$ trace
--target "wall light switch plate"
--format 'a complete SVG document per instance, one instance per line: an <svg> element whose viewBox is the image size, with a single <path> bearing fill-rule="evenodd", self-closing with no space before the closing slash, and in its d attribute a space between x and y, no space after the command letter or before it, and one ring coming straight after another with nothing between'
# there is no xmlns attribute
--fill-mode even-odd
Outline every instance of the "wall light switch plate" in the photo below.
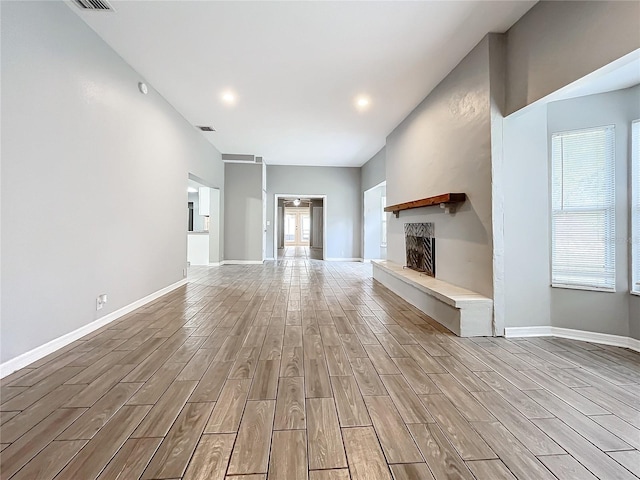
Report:
<svg viewBox="0 0 640 480"><path fill-rule="evenodd" d="M107 302L107 294L102 294L98 296L96 300L96 310L101 310Z"/></svg>

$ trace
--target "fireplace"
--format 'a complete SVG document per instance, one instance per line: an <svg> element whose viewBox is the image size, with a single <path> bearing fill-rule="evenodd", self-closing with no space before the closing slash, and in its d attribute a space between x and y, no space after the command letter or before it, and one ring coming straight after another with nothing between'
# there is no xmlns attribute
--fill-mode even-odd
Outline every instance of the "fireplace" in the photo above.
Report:
<svg viewBox="0 0 640 480"><path fill-rule="evenodd" d="M410 268L426 274L435 277L435 248L434 227L434 223L404 223L406 251L406 266Z"/></svg>

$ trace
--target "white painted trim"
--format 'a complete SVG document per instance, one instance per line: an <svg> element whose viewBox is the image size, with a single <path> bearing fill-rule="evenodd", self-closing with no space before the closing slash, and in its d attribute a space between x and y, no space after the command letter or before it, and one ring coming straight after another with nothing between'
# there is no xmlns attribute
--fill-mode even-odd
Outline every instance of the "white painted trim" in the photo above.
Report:
<svg viewBox="0 0 640 480"><path fill-rule="evenodd" d="M362 212L361 210L362 229L361 252L363 256L363 262L368 262L376 259L365 259L364 257L366 250L366 205L366 194L372 191L377 188L385 186L386 188L386 179L378 184L364 191L362 195ZM382 245L381 243L380 248L387 248L387 245ZM387 215L391 215L388 212Z"/></svg>
<svg viewBox="0 0 640 480"><path fill-rule="evenodd" d="M128 305L106 315L90 323L46 343L5 362L0 365L0 379L40 359L98 329L148 303L186 284L188 279L183 279L177 282L148 295Z"/></svg>
<svg viewBox="0 0 640 480"><path fill-rule="evenodd" d="M612 293L616 293L615 287L610 288L608 287L586 286L582 285L570 285L566 284L552 283L551 286L553 288L590 291L599 292Z"/></svg>
<svg viewBox="0 0 640 480"><path fill-rule="evenodd" d="M551 336L602 344L628 348L635 351L640 352L640 340L629 337L593 332L549 326L534 326L530 327L515 327L505 328L505 337L511 338L522 337L530 337Z"/></svg>
<svg viewBox="0 0 640 480"><path fill-rule="evenodd" d="M363 262L363 258L325 258L325 261L334 262Z"/></svg>
<svg viewBox="0 0 640 480"><path fill-rule="evenodd" d="M376 188L378 188L382 186L386 186L386 180L383 180L378 184L374 186L369 188L362 193L364 193L368 192Z"/></svg>
<svg viewBox="0 0 640 480"><path fill-rule="evenodd" d="M265 261L275 261L275 259L273 258L265 258Z"/></svg>
<svg viewBox="0 0 640 480"><path fill-rule="evenodd" d="M264 261L262 260L257 260L253 261L249 260L225 260L221 262L220 261L221 265L262 265Z"/></svg>
<svg viewBox="0 0 640 480"><path fill-rule="evenodd" d="M207 265L210 267L217 267L222 265L224 263L222 262L211 262Z"/></svg>
<svg viewBox="0 0 640 480"><path fill-rule="evenodd" d="M548 336L552 336L551 326L533 326L529 327L506 327L504 332L504 336L509 338L514 337L533 337Z"/></svg>
<svg viewBox="0 0 640 480"><path fill-rule="evenodd" d="M493 318L492 327L494 336L502 336L504 333L506 310L505 249L505 236L504 232L505 214L505 201L504 186L505 182L503 142L503 126L502 105L496 103L494 95L491 95L491 106L490 110L491 116L491 162L492 234L493 302ZM501 41L497 47L499 53L504 55L505 49L504 41ZM503 76L505 70L501 68ZM504 92L502 96L504 100Z"/></svg>

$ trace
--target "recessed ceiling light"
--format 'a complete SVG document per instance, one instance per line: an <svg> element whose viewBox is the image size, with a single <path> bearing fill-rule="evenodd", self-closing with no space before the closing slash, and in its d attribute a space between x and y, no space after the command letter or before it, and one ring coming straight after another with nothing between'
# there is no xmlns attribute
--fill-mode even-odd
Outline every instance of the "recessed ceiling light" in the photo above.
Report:
<svg viewBox="0 0 640 480"><path fill-rule="evenodd" d="M356 98L356 105L359 110L363 110L368 108L369 107L371 102L370 101L369 97L368 97L364 95L361 95Z"/></svg>
<svg viewBox="0 0 640 480"><path fill-rule="evenodd" d="M231 91L227 91L223 92L222 97L221 97L224 102L228 104L234 104L236 100L236 95Z"/></svg>

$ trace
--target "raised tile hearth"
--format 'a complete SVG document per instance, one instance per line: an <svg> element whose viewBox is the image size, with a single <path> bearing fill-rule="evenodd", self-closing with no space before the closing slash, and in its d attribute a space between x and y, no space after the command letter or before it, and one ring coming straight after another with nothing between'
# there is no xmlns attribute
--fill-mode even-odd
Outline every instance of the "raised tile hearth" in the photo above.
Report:
<svg viewBox="0 0 640 480"><path fill-rule="evenodd" d="M493 336L493 300L477 293L420 273L389 261L374 261L373 263L373 278L437 321L457 335L462 337Z"/></svg>

